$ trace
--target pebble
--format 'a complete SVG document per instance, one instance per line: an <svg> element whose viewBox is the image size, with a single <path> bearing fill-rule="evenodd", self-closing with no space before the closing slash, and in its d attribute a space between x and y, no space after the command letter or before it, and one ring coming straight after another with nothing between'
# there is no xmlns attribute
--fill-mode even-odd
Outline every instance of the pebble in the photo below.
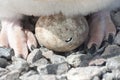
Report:
<svg viewBox="0 0 120 80"><path fill-rule="evenodd" d="M120 47L116 45L109 45L109 46L104 49L106 50L102 53L101 57L105 58L105 59L109 58L120 55Z"/></svg>
<svg viewBox="0 0 120 80"><path fill-rule="evenodd" d="M7 69L3 68L0 67L0 77L1 77L9 72Z"/></svg>
<svg viewBox="0 0 120 80"><path fill-rule="evenodd" d="M37 70L39 73L40 74L56 74L60 75L65 73L70 69L70 65L68 63L64 62L65 63L54 64L50 64L42 66L39 66L37 69Z"/></svg>
<svg viewBox="0 0 120 80"><path fill-rule="evenodd" d="M102 58L100 58L96 59L98 58L94 59L89 62L89 66L102 66L106 63L106 59Z"/></svg>
<svg viewBox="0 0 120 80"><path fill-rule="evenodd" d="M39 74L38 75L36 71L31 70L25 73L21 76L20 77L21 80L41 80L41 76Z"/></svg>
<svg viewBox="0 0 120 80"><path fill-rule="evenodd" d="M67 76L68 80L90 80L95 76L99 76L104 73L106 72L106 67L90 66L88 67L82 67L74 68L70 69L68 73L67 72Z"/></svg>
<svg viewBox="0 0 120 80"><path fill-rule="evenodd" d="M29 69L29 65L28 65L27 61L21 58L19 58L13 57L12 60L13 61L11 65L7 66L7 69L11 70L9 71L15 70L19 70L20 72L23 71L27 71Z"/></svg>
<svg viewBox="0 0 120 80"><path fill-rule="evenodd" d="M47 59L43 58L40 59L30 65L30 67L33 67L45 65L49 64L49 61Z"/></svg>
<svg viewBox="0 0 120 80"><path fill-rule="evenodd" d="M103 75L103 79L101 80L113 80L113 74L111 73L105 73L107 74Z"/></svg>
<svg viewBox="0 0 120 80"><path fill-rule="evenodd" d="M64 56L54 54L54 55L50 57L50 60L52 64L57 64L61 63L66 62L66 60Z"/></svg>
<svg viewBox="0 0 120 80"><path fill-rule="evenodd" d="M103 75L103 79L101 80L120 80L120 71L119 70L115 70L110 73L107 73Z"/></svg>
<svg viewBox="0 0 120 80"><path fill-rule="evenodd" d="M114 23L116 26L120 26L120 11L115 11L117 12L113 12L112 15L112 19Z"/></svg>
<svg viewBox="0 0 120 80"><path fill-rule="evenodd" d="M42 80L57 80L56 75L52 75L51 74L47 75L42 75L40 76L44 79Z"/></svg>
<svg viewBox="0 0 120 80"><path fill-rule="evenodd" d="M30 76L29 76L25 78L21 78L21 80L45 80L43 79L42 79L40 75L39 74L35 74Z"/></svg>
<svg viewBox="0 0 120 80"><path fill-rule="evenodd" d="M115 44L120 45L120 31L119 31L116 36L114 42Z"/></svg>
<svg viewBox="0 0 120 80"><path fill-rule="evenodd" d="M14 54L14 53L13 49L10 48L6 48L0 47L0 58L2 58L11 59L11 58Z"/></svg>
<svg viewBox="0 0 120 80"><path fill-rule="evenodd" d="M94 78L90 80L99 80L101 79L97 76L93 77Z"/></svg>
<svg viewBox="0 0 120 80"><path fill-rule="evenodd" d="M4 58L0 58L0 67L5 68L7 65L8 67L9 62L5 59Z"/></svg>
<svg viewBox="0 0 120 80"><path fill-rule="evenodd" d="M33 63L43 57L42 55L42 51L41 53L40 49L35 49L28 55L27 60L28 63Z"/></svg>
<svg viewBox="0 0 120 80"><path fill-rule="evenodd" d="M108 69L112 70L116 69L120 70L120 55L115 57L110 58L106 61L106 65L108 68Z"/></svg>
<svg viewBox="0 0 120 80"><path fill-rule="evenodd" d="M42 50L42 54L45 58L49 59L52 64L56 64L65 62L66 61L64 56L58 55L54 53L54 52L50 50L48 51L49 50L46 51Z"/></svg>
<svg viewBox="0 0 120 80"><path fill-rule="evenodd" d="M48 51L45 50L42 50L42 54L45 58L50 59L54 54L54 52L50 50L51 51L46 50Z"/></svg>
<svg viewBox="0 0 120 80"><path fill-rule="evenodd" d="M86 63L84 61L87 61L88 60L88 56L84 54L72 54L68 56L67 55L66 61L71 65L74 67L76 67L86 65ZM84 63L83 65L83 61Z"/></svg>
<svg viewBox="0 0 120 80"><path fill-rule="evenodd" d="M19 77L20 76L20 72L18 70L14 70L12 71L1 77L0 76L0 80L20 80Z"/></svg>

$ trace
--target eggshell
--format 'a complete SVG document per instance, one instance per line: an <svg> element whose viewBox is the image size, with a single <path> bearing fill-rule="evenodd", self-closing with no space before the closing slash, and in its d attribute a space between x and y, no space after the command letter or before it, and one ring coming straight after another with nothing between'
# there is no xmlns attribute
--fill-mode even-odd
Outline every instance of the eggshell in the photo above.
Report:
<svg viewBox="0 0 120 80"><path fill-rule="evenodd" d="M43 45L47 48L55 51L62 52L70 51L76 48L82 44L86 39L88 35L89 29L86 19L82 16L68 17L64 16L61 14L56 14L58 15L47 16L43 16L39 18L36 24L35 33L36 37L38 41L38 43Z"/></svg>

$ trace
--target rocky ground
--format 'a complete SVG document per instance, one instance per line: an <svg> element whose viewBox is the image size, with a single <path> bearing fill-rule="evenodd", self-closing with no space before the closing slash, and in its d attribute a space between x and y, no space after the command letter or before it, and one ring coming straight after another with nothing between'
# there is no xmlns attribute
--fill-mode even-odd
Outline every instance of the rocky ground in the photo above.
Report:
<svg viewBox="0 0 120 80"><path fill-rule="evenodd" d="M17 58L12 55L14 55L14 51L12 49L4 48L1 47L0 50L0 80L120 80L120 26L120 13L119 11L115 11L111 13L112 17L113 20L117 28L117 33L115 37L113 42L105 41L104 42L100 49L95 52L94 54L90 54L89 51L80 49L81 47L73 51L65 53L60 53L49 50L43 47L37 48L39 49L34 49L29 55L27 59L28 60L25 60L21 58Z"/></svg>

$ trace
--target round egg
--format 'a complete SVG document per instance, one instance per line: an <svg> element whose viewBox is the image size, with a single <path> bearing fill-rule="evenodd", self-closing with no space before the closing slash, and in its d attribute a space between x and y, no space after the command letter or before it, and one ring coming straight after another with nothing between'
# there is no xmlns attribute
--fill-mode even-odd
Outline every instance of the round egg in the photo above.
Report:
<svg viewBox="0 0 120 80"><path fill-rule="evenodd" d="M88 36L89 28L86 20L85 17L81 16L67 17L61 14L56 14L58 15L44 16L40 17L38 20L36 24L35 30L35 34L39 44L44 46L49 49L60 52L63 52L70 51L76 48L82 44L87 38Z"/></svg>

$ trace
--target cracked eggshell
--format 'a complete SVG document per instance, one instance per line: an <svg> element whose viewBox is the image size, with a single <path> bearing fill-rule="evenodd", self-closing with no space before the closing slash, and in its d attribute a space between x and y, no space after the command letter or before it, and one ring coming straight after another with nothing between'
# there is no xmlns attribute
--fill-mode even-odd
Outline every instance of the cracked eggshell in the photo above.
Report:
<svg viewBox="0 0 120 80"><path fill-rule="evenodd" d="M54 50L54 51L63 52L69 51L74 49L81 45L85 40L87 38L89 29L86 19L82 16L68 17L63 16L62 14L57 14L59 15L48 16L44 16L40 17L36 24L35 33L37 39L39 44L41 44L45 46L46 48Z"/></svg>

